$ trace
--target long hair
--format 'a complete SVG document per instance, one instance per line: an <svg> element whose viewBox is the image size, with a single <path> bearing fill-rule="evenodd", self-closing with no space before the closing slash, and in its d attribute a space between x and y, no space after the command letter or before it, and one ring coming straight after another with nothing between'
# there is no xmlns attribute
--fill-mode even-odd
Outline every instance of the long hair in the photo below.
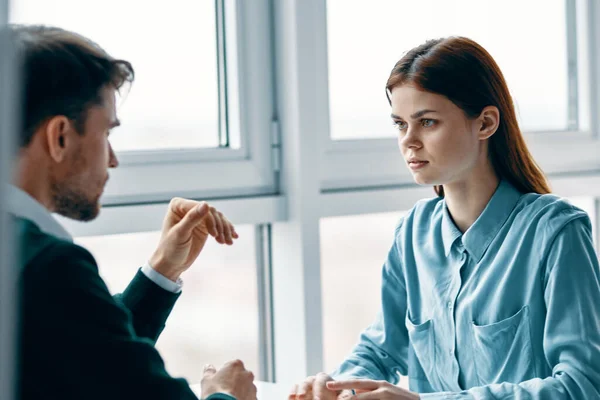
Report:
<svg viewBox="0 0 600 400"><path fill-rule="evenodd" d="M503 75L495 61L485 49L471 39L460 37L449 37L444 39L431 40L409 51L396 63L386 84L386 94L391 104L390 93L393 88L408 83L414 85L421 90L445 96L463 111L470 118L477 118L485 107L494 106L499 109L500 119L497 131L491 136L489 146L489 156L493 167L499 178L506 180L523 193L533 193L545 194L550 192L549 185L543 173L530 154L518 124L513 102ZM439 185L433 187L439 196L444 197L443 187Z"/></svg>

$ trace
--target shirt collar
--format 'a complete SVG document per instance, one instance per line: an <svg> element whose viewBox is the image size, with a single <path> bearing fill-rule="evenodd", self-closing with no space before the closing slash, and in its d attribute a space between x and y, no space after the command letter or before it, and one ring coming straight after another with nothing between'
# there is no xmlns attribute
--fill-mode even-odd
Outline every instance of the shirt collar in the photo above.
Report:
<svg viewBox="0 0 600 400"><path fill-rule="evenodd" d="M442 239L444 247L446 257L448 257L450 253L452 246L457 239L463 235L453 222L447 207L445 200L441 203L443 204L442 229Z"/></svg>
<svg viewBox="0 0 600 400"><path fill-rule="evenodd" d="M39 227L39 229L45 233L67 241L73 241L72 237L58 222L47 209L27 193L15 186L9 184L6 190L6 197L5 208L7 212L17 217L29 220Z"/></svg>
<svg viewBox="0 0 600 400"><path fill-rule="evenodd" d="M466 249L476 262L480 261L483 255L506 221L519 200L522 194L513 186L509 182L502 180L482 213L470 228L462 235L452 220L444 201L444 213L442 221L442 234L446 256L448 256L453 245L457 238L462 237L462 243Z"/></svg>

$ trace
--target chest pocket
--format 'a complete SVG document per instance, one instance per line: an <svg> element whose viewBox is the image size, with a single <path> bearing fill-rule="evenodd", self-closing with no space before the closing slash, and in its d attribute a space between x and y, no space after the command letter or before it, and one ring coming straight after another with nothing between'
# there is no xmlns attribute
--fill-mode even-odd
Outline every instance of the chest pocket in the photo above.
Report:
<svg viewBox="0 0 600 400"><path fill-rule="evenodd" d="M529 306L525 306L514 315L504 320L488 325L478 325L474 322L472 326L473 340L473 357L478 377L481 385L485 385L504 382L518 383L535 377L535 372L531 342L529 315Z"/></svg>
<svg viewBox="0 0 600 400"><path fill-rule="evenodd" d="M409 358L408 362L409 368L408 373L409 379L418 380L423 380L428 381L433 375L433 368L435 364L435 347L433 325L432 319L420 324L416 324L412 322L407 313L405 322L408 332L410 344L409 347Z"/></svg>

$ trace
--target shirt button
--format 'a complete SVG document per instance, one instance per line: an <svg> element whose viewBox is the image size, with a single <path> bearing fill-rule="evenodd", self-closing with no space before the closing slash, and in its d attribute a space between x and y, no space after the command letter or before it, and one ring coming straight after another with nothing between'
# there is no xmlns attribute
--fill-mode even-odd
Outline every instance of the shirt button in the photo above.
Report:
<svg viewBox="0 0 600 400"><path fill-rule="evenodd" d="M454 349L450 349L449 352L450 355L454 355Z"/></svg>
<svg viewBox="0 0 600 400"><path fill-rule="evenodd" d="M451 309L453 304L450 300L447 304L447 308L450 309Z"/></svg>

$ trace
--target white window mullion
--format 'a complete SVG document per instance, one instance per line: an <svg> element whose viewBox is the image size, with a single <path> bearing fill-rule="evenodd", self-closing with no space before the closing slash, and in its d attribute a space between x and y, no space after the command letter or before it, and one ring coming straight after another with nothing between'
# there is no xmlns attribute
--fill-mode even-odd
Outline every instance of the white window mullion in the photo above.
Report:
<svg viewBox="0 0 600 400"><path fill-rule="evenodd" d="M578 49L577 26L577 13L576 4L577 0L566 0L566 30L567 38L566 42L567 60L568 109L567 114L567 131L579 131L579 109L578 76Z"/></svg>
<svg viewBox="0 0 600 400"><path fill-rule="evenodd" d="M579 0L577 6L581 9L583 14L581 18L585 23L580 25L587 27L585 34L587 57L587 65L589 69L589 81L586 83L589 88L588 98L589 104L589 114L591 135L595 138L600 137L600 49L597 48L600 43L600 4L595 0Z"/></svg>
<svg viewBox="0 0 600 400"><path fill-rule="evenodd" d="M273 317L273 293L272 270L272 250L271 246L272 230L270 224L260 224L255 226L256 267L257 271L259 323L259 360L260 369L256 378L266 382L275 382L275 351Z"/></svg>
<svg viewBox="0 0 600 400"><path fill-rule="evenodd" d="M318 51L324 39L318 26L324 26L325 14L324 2L320 0L291 0L274 4L276 52L276 70L278 117L281 129L282 157L280 192L286 198L288 219L272 225L273 316L275 337L275 378L278 383L289 384L322 370L322 325L319 214L319 173L321 169L321 139L327 131L327 99L322 96L322 88L327 85L326 75L314 68L323 64L326 53Z"/></svg>

